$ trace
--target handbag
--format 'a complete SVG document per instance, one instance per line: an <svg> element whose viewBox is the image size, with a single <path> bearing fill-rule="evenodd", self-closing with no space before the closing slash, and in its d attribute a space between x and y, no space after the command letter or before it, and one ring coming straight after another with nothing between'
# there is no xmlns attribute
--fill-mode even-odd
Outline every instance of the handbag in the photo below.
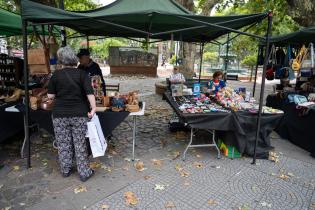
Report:
<svg viewBox="0 0 315 210"><path fill-rule="evenodd" d="M107 148L107 143L102 130L98 116L95 114L91 120L91 121L87 123L88 130L88 134L87 135L89 139L91 151L92 151L93 158L104 156Z"/></svg>

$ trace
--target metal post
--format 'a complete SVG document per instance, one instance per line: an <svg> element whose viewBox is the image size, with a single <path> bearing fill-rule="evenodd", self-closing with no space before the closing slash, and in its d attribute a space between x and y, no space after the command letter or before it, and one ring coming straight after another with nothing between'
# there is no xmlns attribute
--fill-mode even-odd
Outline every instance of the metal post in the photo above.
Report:
<svg viewBox="0 0 315 210"><path fill-rule="evenodd" d="M89 48L89 36L86 36L87 46L86 44L88 50Z"/></svg>
<svg viewBox="0 0 315 210"><path fill-rule="evenodd" d="M134 162L135 158L135 152L136 138L136 125L137 121L136 120L136 116L133 116L133 142L132 155L132 159Z"/></svg>
<svg viewBox="0 0 315 210"><path fill-rule="evenodd" d="M226 46L226 50L225 65L225 70L224 81L226 81L227 75L227 70L229 58L228 59L229 47L229 40L230 42L229 37L230 33L228 33L227 38Z"/></svg>
<svg viewBox="0 0 315 210"><path fill-rule="evenodd" d="M219 66L220 64L220 60L221 48L221 44L219 44L218 47L218 55L217 62Z"/></svg>
<svg viewBox="0 0 315 210"><path fill-rule="evenodd" d="M23 20L22 19L22 24L23 42L23 46L24 64L23 68L24 78L25 101L24 99L25 106L25 111L24 115L25 121L24 119L25 127L25 137L27 148L27 168L30 168L31 166L31 149L30 144L29 125L29 98L28 79L29 76L28 71L28 63L27 44L27 21Z"/></svg>
<svg viewBox="0 0 315 210"><path fill-rule="evenodd" d="M259 50L258 48L257 59L255 70L255 78L254 76L255 80L254 78L253 92L253 97L255 97L256 84L257 76L257 75L259 63L258 59L259 61L259 52L260 48Z"/></svg>
<svg viewBox="0 0 315 210"><path fill-rule="evenodd" d="M269 12L268 17L268 25L266 37L266 54L264 62L262 77L261 89L260 96L259 109L257 121L256 132L256 136L255 143L253 160L252 164L256 164L256 152L258 141L260 130L261 120L262 110L264 95L265 84L266 74L265 75L268 62L268 56L267 56L269 53L269 38L271 34L272 22L272 14L273 13Z"/></svg>
<svg viewBox="0 0 315 210"><path fill-rule="evenodd" d="M204 43L201 43L200 48L200 60L199 75L199 82L200 84L201 78L202 65L203 57Z"/></svg>
<svg viewBox="0 0 315 210"><path fill-rule="evenodd" d="M66 27L62 26L59 28L61 29L61 33L60 36L61 34L62 47L65 47L67 45L66 38L66 33L65 28ZM64 10L64 0L60 0L59 5L60 9Z"/></svg>

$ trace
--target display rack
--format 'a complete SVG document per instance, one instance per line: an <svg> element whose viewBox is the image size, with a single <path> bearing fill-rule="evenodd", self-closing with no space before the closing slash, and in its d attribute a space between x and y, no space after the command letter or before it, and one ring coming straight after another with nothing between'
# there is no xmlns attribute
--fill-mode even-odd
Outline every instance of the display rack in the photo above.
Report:
<svg viewBox="0 0 315 210"><path fill-rule="evenodd" d="M7 90L11 88L15 87L19 84L20 80L20 75L21 77L20 71L21 73L22 60L18 58L12 57L5 54L0 54L0 90L2 91Z"/></svg>

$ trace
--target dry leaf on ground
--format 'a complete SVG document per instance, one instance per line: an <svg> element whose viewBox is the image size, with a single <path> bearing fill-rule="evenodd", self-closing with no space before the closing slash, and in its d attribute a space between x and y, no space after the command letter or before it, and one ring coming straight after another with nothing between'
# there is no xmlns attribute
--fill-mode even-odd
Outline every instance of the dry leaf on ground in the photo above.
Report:
<svg viewBox="0 0 315 210"><path fill-rule="evenodd" d="M133 206L138 204L138 200L134 193L132 192L125 192L124 195L127 207L128 206L133 205Z"/></svg>
<svg viewBox="0 0 315 210"><path fill-rule="evenodd" d="M74 193L76 194L84 192L87 192L87 190L85 186L80 186L74 189Z"/></svg>
<svg viewBox="0 0 315 210"><path fill-rule="evenodd" d="M90 168L94 170L100 168L101 168L102 164L99 162L91 162L90 164Z"/></svg>
<svg viewBox="0 0 315 210"><path fill-rule="evenodd" d="M139 162L136 162L134 166L135 166L136 170L140 172L145 170L147 168L144 168L144 163L141 161L137 161Z"/></svg>
<svg viewBox="0 0 315 210"><path fill-rule="evenodd" d="M163 163L161 160L155 159L153 159L151 160L154 166L156 166L161 167Z"/></svg>
<svg viewBox="0 0 315 210"><path fill-rule="evenodd" d="M13 170L16 171L20 170L20 166L16 166L18 165L14 166L13 165ZM10 208L11 208L11 207L10 206Z"/></svg>
<svg viewBox="0 0 315 210"><path fill-rule="evenodd" d="M315 203L312 203L310 206L310 207L315 209Z"/></svg>
<svg viewBox="0 0 315 210"><path fill-rule="evenodd" d="M175 167L176 170L180 172L181 170L182 172L183 168L181 164L176 164Z"/></svg>
<svg viewBox="0 0 315 210"><path fill-rule="evenodd" d="M187 177L191 174L185 171L181 171L180 173L182 177Z"/></svg>
<svg viewBox="0 0 315 210"><path fill-rule="evenodd" d="M109 209L109 205L103 204L101 205L101 209L105 210Z"/></svg>
<svg viewBox="0 0 315 210"><path fill-rule="evenodd" d="M266 207L271 208L272 206L273 205L268 203L264 201L259 204L263 207Z"/></svg>
<svg viewBox="0 0 315 210"><path fill-rule="evenodd" d="M153 177L149 176L144 176L144 179L147 180L151 179Z"/></svg>
<svg viewBox="0 0 315 210"><path fill-rule="evenodd" d="M209 199L207 203L210 205L216 205L217 203L215 200L211 199Z"/></svg>
<svg viewBox="0 0 315 210"><path fill-rule="evenodd" d="M290 172L289 171L288 176L293 177L294 175L294 174Z"/></svg>
<svg viewBox="0 0 315 210"><path fill-rule="evenodd" d="M180 155L180 152L178 151L174 151L172 154L172 158L173 160L177 159Z"/></svg>
<svg viewBox="0 0 315 210"><path fill-rule="evenodd" d="M190 182L184 182L184 186L190 186Z"/></svg>
<svg viewBox="0 0 315 210"><path fill-rule="evenodd" d="M196 156L197 158L201 158L202 156L198 154Z"/></svg>
<svg viewBox="0 0 315 210"><path fill-rule="evenodd" d="M276 154L278 153L273 152L269 152L269 158L268 159L276 163L280 162L279 161L279 155Z"/></svg>
<svg viewBox="0 0 315 210"><path fill-rule="evenodd" d="M286 180L290 179L288 178L290 177L284 174L280 174L279 177L281 179Z"/></svg>
<svg viewBox="0 0 315 210"><path fill-rule="evenodd" d="M165 208L176 208L176 204L175 206L174 202L168 201L167 203L166 201Z"/></svg>
<svg viewBox="0 0 315 210"><path fill-rule="evenodd" d="M154 190L161 190L159 191L165 190L165 187L169 186L167 185L159 184L155 184L155 186Z"/></svg>
<svg viewBox="0 0 315 210"><path fill-rule="evenodd" d="M125 161L131 162L131 158L124 158Z"/></svg>
<svg viewBox="0 0 315 210"><path fill-rule="evenodd" d="M203 168L203 164L199 162L194 162L193 165L197 168L199 168L197 169Z"/></svg>

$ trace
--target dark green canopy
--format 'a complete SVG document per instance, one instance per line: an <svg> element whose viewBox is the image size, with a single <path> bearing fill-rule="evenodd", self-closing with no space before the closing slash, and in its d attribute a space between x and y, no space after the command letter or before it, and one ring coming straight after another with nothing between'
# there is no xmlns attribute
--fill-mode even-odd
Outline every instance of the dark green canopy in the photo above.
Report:
<svg viewBox="0 0 315 210"><path fill-rule="evenodd" d="M72 12L59 9L32 2L28 0L22 0L22 18L28 21L39 24L47 24L62 25L73 29L86 35L122 37L137 38L146 38L166 40L174 39L175 40L190 42L203 42L210 41L234 29L239 29L245 26L259 22L267 16L267 14L260 14L225 16L214 17L194 15L173 0L118 0L107 6L94 10L82 12Z"/></svg>
<svg viewBox="0 0 315 210"><path fill-rule="evenodd" d="M277 46L285 46L289 44L294 45L306 44L306 45L312 42L315 43L315 26L310 27L301 29L298 31L291 33L283 35L271 37L270 39L270 43L273 44L274 44ZM263 45L266 43L260 43Z"/></svg>
<svg viewBox="0 0 315 210"><path fill-rule="evenodd" d="M0 8L0 37L16 36L21 35L22 35L22 23L21 16L15 13L10 12L6 10ZM32 26L29 26L28 28L28 32L30 35L34 31ZM41 28L42 27L35 27L35 29L38 33L43 34ZM55 27L53 31L54 34L58 34L59 33ZM48 34L48 29L46 25L45 28L45 34Z"/></svg>
<svg viewBox="0 0 315 210"><path fill-rule="evenodd" d="M22 35L21 20L21 16L17 14L10 12L0 8L0 36L9 36L18 35Z"/></svg>

